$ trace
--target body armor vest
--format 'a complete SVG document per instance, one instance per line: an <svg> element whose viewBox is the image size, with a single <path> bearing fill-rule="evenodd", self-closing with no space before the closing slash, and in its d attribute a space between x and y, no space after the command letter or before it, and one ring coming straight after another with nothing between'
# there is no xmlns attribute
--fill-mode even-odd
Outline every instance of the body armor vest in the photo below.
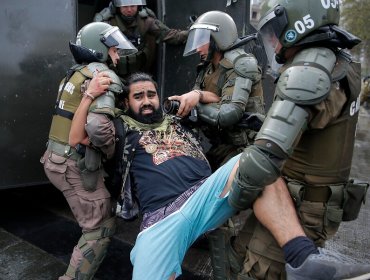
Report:
<svg viewBox="0 0 370 280"><path fill-rule="evenodd" d="M69 138L69 134L72 120L73 116L79 105L82 98L82 86L85 80L92 77L92 73L88 71L86 67L79 68L73 69L75 71L72 75L68 81L67 77L62 80L60 84L58 98L57 100L55 113L53 116L50 130L48 138L62 144L68 144Z"/></svg>
<svg viewBox="0 0 370 280"><path fill-rule="evenodd" d="M213 69L212 63L202 66L201 65L195 84L196 87L202 90L209 91L216 93L220 98L222 94L222 88L227 76L228 76L232 73L233 67L231 63L226 63L221 61L218 68Z"/></svg>
<svg viewBox="0 0 370 280"><path fill-rule="evenodd" d="M322 129L310 129L303 133L299 142L290 158L286 162L283 169L283 174L291 178L306 182L310 184L317 185L347 182L350 172L355 136L356 126L358 118L359 104L359 96L361 84L361 73L360 64L352 61L347 58L339 57L339 59L345 59L347 63L337 63L333 71L341 72L335 68L343 67L345 74L338 82L334 81L332 85L332 92L339 81L340 88L344 90L347 100L340 114L337 118Z"/></svg>

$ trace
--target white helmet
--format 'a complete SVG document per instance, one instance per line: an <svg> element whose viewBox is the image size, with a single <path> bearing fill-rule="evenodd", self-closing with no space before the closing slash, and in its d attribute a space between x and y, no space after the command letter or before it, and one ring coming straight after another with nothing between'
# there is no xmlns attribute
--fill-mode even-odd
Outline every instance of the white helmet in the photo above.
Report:
<svg viewBox="0 0 370 280"><path fill-rule="evenodd" d="M146 0L113 0L113 3L116 8L118 8L124 6L139 6L146 5Z"/></svg>

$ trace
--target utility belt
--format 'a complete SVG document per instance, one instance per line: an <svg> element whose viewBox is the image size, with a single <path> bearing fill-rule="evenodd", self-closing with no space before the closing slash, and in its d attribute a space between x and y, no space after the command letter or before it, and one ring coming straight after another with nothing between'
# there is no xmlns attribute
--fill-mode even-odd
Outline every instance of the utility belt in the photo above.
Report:
<svg viewBox="0 0 370 280"><path fill-rule="evenodd" d="M76 149L68 145L59 143L53 140L49 139L47 145L47 150L48 150L56 154L65 158L70 159L77 161L78 160L82 157L76 150Z"/></svg>
<svg viewBox="0 0 370 280"><path fill-rule="evenodd" d="M345 221L351 221L357 218L362 205L365 204L366 195L369 184L362 182L356 182L352 179L347 182L347 183L322 186L312 186L298 181L285 178L290 193L298 209L303 201L321 202L326 205L327 217L332 221L338 222Z"/></svg>

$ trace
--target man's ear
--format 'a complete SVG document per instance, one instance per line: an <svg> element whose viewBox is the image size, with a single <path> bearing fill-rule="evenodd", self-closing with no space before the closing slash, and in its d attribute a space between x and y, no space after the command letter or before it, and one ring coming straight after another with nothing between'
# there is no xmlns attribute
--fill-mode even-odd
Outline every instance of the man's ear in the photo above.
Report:
<svg viewBox="0 0 370 280"><path fill-rule="evenodd" d="M129 106L129 103L128 98L125 98L124 100L126 108L130 107Z"/></svg>

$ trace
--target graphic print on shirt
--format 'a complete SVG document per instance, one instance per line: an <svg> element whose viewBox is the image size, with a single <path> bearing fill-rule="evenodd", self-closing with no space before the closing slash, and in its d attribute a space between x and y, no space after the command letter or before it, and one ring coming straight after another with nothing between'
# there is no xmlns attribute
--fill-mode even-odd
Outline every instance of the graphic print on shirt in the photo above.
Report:
<svg viewBox="0 0 370 280"><path fill-rule="evenodd" d="M146 152L153 155L153 163L158 165L172 158L180 156L189 156L200 159L204 159L204 156L200 150L190 139L194 138L191 133L184 131L178 130L176 125L172 124L166 132L156 131L145 131L140 139L139 144L144 148Z"/></svg>

